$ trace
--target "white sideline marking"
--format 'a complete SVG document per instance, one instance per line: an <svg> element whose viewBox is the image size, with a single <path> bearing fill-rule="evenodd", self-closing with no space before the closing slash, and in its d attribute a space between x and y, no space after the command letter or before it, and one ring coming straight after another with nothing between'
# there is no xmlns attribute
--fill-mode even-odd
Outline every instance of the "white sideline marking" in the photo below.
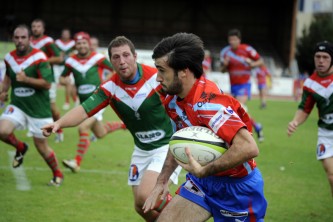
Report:
<svg viewBox="0 0 333 222"><path fill-rule="evenodd" d="M79 174L82 173L91 173L96 174L113 175L128 175L128 171L124 171L106 170L98 170L90 169L92 170L86 169L80 169ZM47 171L51 170L49 168L37 167L28 167L24 168L27 172L27 170L40 171ZM5 170L12 169L12 167L4 166L0 166L1 171L2 170ZM182 171L179 176L184 176L186 175L185 171L182 170ZM68 172L72 172L68 169L64 170L64 171Z"/></svg>
<svg viewBox="0 0 333 222"><path fill-rule="evenodd" d="M17 190L26 191L31 190L31 186L29 181L26 176L24 167L21 165L20 167L13 169L15 168L10 167L14 176L16 180L16 188ZM12 161L14 157L15 153L14 151L8 151L9 161L10 166L12 165Z"/></svg>

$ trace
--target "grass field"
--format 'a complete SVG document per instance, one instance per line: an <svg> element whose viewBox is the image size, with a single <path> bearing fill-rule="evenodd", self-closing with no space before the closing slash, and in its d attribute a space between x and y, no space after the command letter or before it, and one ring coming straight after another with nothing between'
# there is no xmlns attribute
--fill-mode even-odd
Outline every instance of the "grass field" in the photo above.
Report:
<svg viewBox="0 0 333 222"><path fill-rule="evenodd" d="M0 222L63 222L138 221L143 221L135 212L133 208L133 199L131 190L127 183L128 168L133 147L133 141L128 131L118 131L109 135L105 138L92 143L82 165L80 173L74 174L64 168L65 180L62 186L58 188L45 186L52 176L50 171L34 147L31 138L25 137L26 131L17 131L16 136L30 144L30 149L25 158L23 167L13 170L11 166L13 148L0 142ZM311 115L306 123L298 129L297 133L290 138L286 137L286 126L293 116L298 103L287 101L269 101L267 109L260 111L258 100L254 100L249 103L250 111L254 117L264 125L265 139L264 143L260 144L260 156L256 159L265 181L265 193L268 203L266 222L296 222L333 221L333 206L328 183L321 165L315 158L315 150L317 133L316 120L316 111ZM53 136L49 139L49 143L55 151L59 160L74 157L78 136L76 128L65 129L65 142L55 145ZM21 191L17 181L21 181L26 178L30 190ZM104 119L113 120L118 119L110 109L106 110ZM61 107L63 99L63 90L61 89L58 94L59 107ZM184 181L185 172L182 172L180 182ZM178 187L173 186L172 192Z"/></svg>

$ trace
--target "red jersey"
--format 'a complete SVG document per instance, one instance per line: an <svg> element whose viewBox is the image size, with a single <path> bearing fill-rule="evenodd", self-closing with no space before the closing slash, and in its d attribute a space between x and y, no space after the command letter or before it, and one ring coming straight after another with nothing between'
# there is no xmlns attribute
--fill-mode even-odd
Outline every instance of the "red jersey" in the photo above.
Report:
<svg viewBox="0 0 333 222"><path fill-rule="evenodd" d="M227 69L230 77L230 81L231 85L248 83L250 82L251 72L251 68L247 62L246 63L246 59L250 59L256 61L260 58L260 56L254 48L246 44L240 44L238 48L235 50L228 46L222 49L220 55L220 59L222 63L227 57L230 59L229 62Z"/></svg>
<svg viewBox="0 0 333 222"><path fill-rule="evenodd" d="M270 78L271 76L267 68L268 67L262 66L260 67L258 67L254 69L254 72L256 76L258 84L266 84L267 80L267 78Z"/></svg>
<svg viewBox="0 0 333 222"><path fill-rule="evenodd" d="M230 96L222 93L216 84L202 76L193 86L188 95L183 100L176 96L167 95L167 96L164 102L165 108L168 114L174 123L178 130L188 126L203 126L211 129L221 138L230 145L237 132L242 128L246 127L251 133L252 129L250 118L249 116L237 100ZM218 176L242 177L248 175L256 166L254 159L252 159L232 169L218 173Z"/></svg>

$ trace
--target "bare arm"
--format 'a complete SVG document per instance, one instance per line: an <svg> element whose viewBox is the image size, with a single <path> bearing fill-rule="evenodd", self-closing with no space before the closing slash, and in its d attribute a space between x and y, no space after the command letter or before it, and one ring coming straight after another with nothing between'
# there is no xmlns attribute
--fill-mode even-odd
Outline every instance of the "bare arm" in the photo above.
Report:
<svg viewBox="0 0 333 222"><path fill-rule="evenodd" d="M53 123L49 124L46 125L41 128L44 136L49 136L53 133L55 133L58 129L63 128L76 126L80 124L83 121L88 118L88 116L81 104L80 106L74 108L68 112L62 117L60 119Z"/></svg>
<svg viewBox="0 0 333 222"><path fill-rule="evenodd" d="M292 121L288 123L287 133L290 137L296 130L298 126L305 122L309 115L309 114L300 109L299 108L296 112L294 117Z"/></svg>
<svg viewBox="0 0 333 222"><path fill-rule="evenodd" d="M143 209L145 213L153 209L154 209L155 206L158 200L162 200L166 197L169 192L168 185L169 179L174 170L176 169L178 165L174 158L172 154L169 150L165 161L162 170L157 179L157 181L154 188L150 193L144 204Z"/></svg>
<svg viewBox="0 0 333 222"><path fill-rule="evenodd" d="M50 64L59 64L63 63L64 59L64 57L62 56L53 56L49 58L48 61Z"/></svg>
<svg viewBox="0 0 333 222"><path fill-rule="evenodd" d="M8 91L10 87L11 83L11 82L10 78L6 75L5 76L2 83L1 84L0 97L0 101L3 101L4 102L8 100Z"/></svg>
<svg viewBox="0 0 333 222"><path fill-rule="evenodd" d="M229 148L221 157L210 163L205 166L201 166L197 161L196 162L190 153L189 149L186 149L186 153L189 159L189 164L184 164L177 161L183 168L194 175L198 177L205 177L230 169L239 165L259 155L259 150L257 145L252 135L248 131L247 129L243 128L238 131L233 140L232 144Z"/></svg>

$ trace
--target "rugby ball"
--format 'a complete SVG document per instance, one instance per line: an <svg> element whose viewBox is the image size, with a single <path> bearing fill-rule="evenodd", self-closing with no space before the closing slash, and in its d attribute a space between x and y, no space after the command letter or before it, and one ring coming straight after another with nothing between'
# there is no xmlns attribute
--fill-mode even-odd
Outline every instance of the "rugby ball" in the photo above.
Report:
<svg viewBox="0 0 333 222"><path fill-rule="evenodd" d="M188 158L185 152L185 147L189 148L192 155L196 161L197 161L203 166L214 160L218 158L226 151L228 147L227 143L218 136L210 129L205 127L199 126L190 126L177 131L174 133L169 142L169 147L171 152L176 159L184 163L188 163Z"/></svg>

